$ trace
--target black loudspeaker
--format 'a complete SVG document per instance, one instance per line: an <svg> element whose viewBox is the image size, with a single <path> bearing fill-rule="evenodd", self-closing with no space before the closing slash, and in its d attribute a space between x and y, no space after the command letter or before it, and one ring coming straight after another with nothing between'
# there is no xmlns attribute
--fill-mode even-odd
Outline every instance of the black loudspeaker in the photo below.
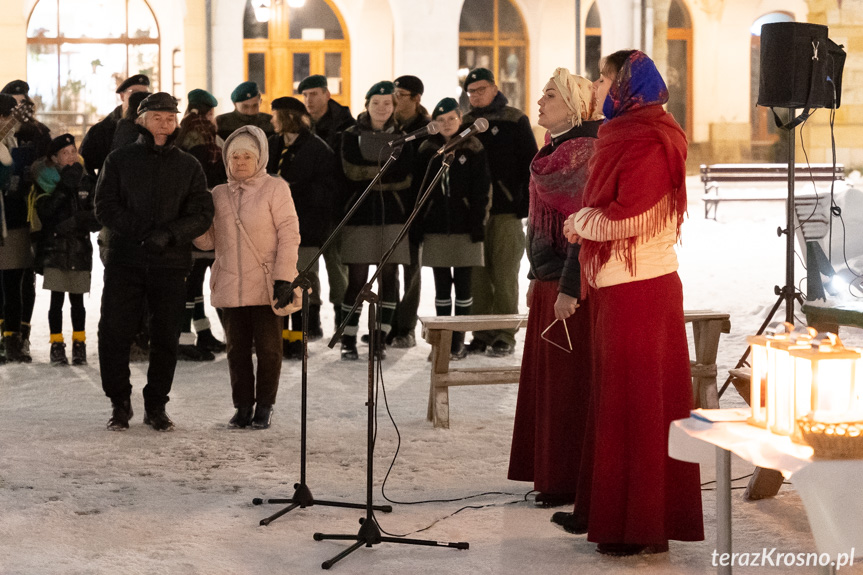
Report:
<svg viewBox="0 0 863 575"><path fill-rule="evenodd" d="M846 55L841 46L837 45L827 37L828 28L822 25L791 22L763 24L761 31L760 73L758 105L768 107L793 108L839 108L841 97L841 80Z"/></svg>

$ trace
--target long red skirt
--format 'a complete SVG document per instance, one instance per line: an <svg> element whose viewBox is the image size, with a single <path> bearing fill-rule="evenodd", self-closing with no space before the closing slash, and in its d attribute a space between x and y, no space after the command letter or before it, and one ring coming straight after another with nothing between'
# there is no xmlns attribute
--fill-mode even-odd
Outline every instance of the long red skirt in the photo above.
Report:
<svg viewBox="0 0 863 575"><path fill-rule="evenodd" d="M665 544L668 540L699 541L704 539L699 465L671 459L668 455L668 437L670 422L688 417L693 404L687 339L684 324L682 287L677 273L672 273L658 278L591 290L590 295L593 308L595 357L594 387L575 509L577 516L588 516L588 540L598 543Z"/></svg>
<svg viewBox="0 0 863 575"><path fill-rule="evenodd" d="M541 334L554 320L554 305L558 292L558 281L535 281L532 304L530 309L521 368L508 479L534 482L534 489L544 493L561 494L576 492L589 399L591 364L590 310L586 299L566 322L573 349L568 353L541 338ZM558 321L545 336L566 348L566 335L562 324Z"/></svg>

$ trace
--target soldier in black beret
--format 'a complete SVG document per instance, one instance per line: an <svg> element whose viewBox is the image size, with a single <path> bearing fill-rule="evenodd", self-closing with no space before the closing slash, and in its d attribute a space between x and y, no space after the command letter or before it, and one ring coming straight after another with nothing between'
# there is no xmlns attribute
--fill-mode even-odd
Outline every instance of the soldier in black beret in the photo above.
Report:
<svg viewBox="0 0 863 575"><path fill-rule="evenodd" d="M397 348L410 348L416 345L415 331L417 323L417 312L420 300L421 278L419 259L419 248L416 242L410 241L411 263L403 266L404 292L398 304L393 327L390 333L388 343ZM425 89L423 83L417 76L403 75L394 80L395 111L394 116L399 129L406 133L410 133L427 125L431 120L429 113L420 102ZM421 141L416 140L410 144L417 152Z"/></svg>
<svg viewBox="0 0 863 575"><path fill-rule="evenodd" d="M125 116L128 109L130 96L135 92L149 92L150 80L146 75L138 74L127 79L118 86L116 93L120 96L121 102L110 114L89 129L82 141L79 151L85 162L85 167L88 173L95 175L99 172L106 157L111 151L115 132L118 122Z"/></svg>
<svg viewBox="0 0 863 575"><path fill-rule="evenodd" d="M490 215L485 232L485 266L474 269L473 314L510 314L518 312L518 284L520 263L524 252L525 235L521 220L528 216L530 165L538 150L528 117L522 112L508 105L508 100L495 83L493 72L484 67L469 71L463 86L468 95L471 109L462 120L468 126L481 117L487 119L490 127L484 132L476 135L486 150L492 179L493 192ZM473 332L473 340L467 347L470 353L486 353L498 358L514 352L515 329Z"/></svg>
<svg viewBox="0 0 863 575"><path fill-rule="evenodd" d="M234 111L216 116L217 134L224 140L242 126L253 125L263 130L268 137L274 133L270 114L260 112L261 96L257 83L250 81L246 81L238 85L231 94L231 99L235 107Z"/></svg>

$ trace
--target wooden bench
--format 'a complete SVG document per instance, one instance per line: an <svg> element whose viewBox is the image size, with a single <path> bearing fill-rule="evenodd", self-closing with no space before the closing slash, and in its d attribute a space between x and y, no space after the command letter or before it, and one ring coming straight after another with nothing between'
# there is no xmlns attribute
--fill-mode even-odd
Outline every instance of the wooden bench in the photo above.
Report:
<svg viewBox="0 0 863 575"><path fill-rule="evenodd" d="M704 205L704 214L706 219L712 217L715 221L718 203L724 201L750 201L783 200L787 197L787 191L783 194L778 190L760 190L756 192L740 190L731 191L727 188L737 185L759 186L765 184L775 184L777 187L788 182L788 164L716 164L710 165L702 164L700 168L701 172L701 179L705 186ZM845 180L844 164L795 164L795 187L804 186L808 183L828 183Z"/></svg>
<svg viewBox="0 0 863 575"><path fill-rule="evenodd" d="M423 337L432 347L430 385L427 418L436 427L449 428L449 401L448 390L449 386L519 383L520 364L513 364L479 367L450 368L450 349L453 331L475 331L499 329L513 329L526 326L527 315L507 315L441 316L419 318L423 325ZM685 311L685 322L693 324L695 360L691 361L692 384L696 407L719 408L716 380L717 374L716 360L720 335L730 331L730 314L700 311Z"/></svg>
<svg viewBox="0 0 863 575"><path fill-rule="evenodd" d="M855 302L844 302L832 304L821 302L810 302L802 305L802 311L806 316L807 324L821 332L830 332L838 334L840 326L845 326L863 328L863 303Z"/></svg>

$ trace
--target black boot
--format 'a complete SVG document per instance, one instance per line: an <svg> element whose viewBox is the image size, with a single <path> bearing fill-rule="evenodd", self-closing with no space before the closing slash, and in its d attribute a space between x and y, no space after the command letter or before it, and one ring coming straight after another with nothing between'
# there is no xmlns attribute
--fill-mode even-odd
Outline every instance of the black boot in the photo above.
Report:
<svg viewBox="0 0 863 575"><path fill-rule="evenodd" d="M184 344L180 344L178 347L178 360L198 362L211 361L215 361L215 355L207 349L196 346L198 345Z"/></svg>
<svg viewBox="0 0 863 575"><path fill-rule="evenodd" d="M32 360L30 349L30 341L31 325L22 322L21 327L21 353L22 359L19 361L26 363L30 363Z"/></svg>
<svg viewBox="0 0 863 575"><path fill-rule="evenodd" d="M3 336L4 345L7 362L14 363L29 363L32 359L28 356L23 354L22 349L22 343L21 334L18 332L14 332L9 335Z"/></svg>
<svg viewBox="0 0 863 575"><path fill-rule="evenodd" d="M175 426L163 407L158 409L146 410L143 424L151 426L155 431L165 432L174 431Z"/></svg>
<svg viewBox="0 0 863 575"><path fill-rule="evenodd" d="M283 356L285 359L292 360L301 361L303 357L303 344L302 340L290 341L283 339Z"/></svg>
<svg viewBox="0 0 863 575"><path fill-rule="evenodd" d="M130 399L126 399L119 402L112 402L113 409L112 414L107 425L107 430L120 431L125 430L129 428L129 422L133 415Z"/></svg>
<svg viewBox="0 0 863 575"><path fill-rule="evenodd" d="M72 355L72 361L73 365L87 365L86 352L86 344L84 341L74 340L73 342Z"/></svg>
<svg viewBox="0 0 863 575"><path fill-rule="evenodd" d="M224 352L226 348L226 344L214 337L210 329L204 329L197 333L196 346L201 349L216 353Z"/></svg>
<svg viewBox="0 0 863 575"><path fill-rule="evenodd" d="M341 335L341 360L358 360L358 354L356 342L356 336Z"/></svg>
<svg viewBox="0 0 863 575"><path fill-rule="evenodd" d="M452 332L451 353L451 360L462 360L469 354L464 343L465 333L463 332Z"/></svg>
<svg viewBox="0 0 863 575"><path fill-rule="evenodd" d="M229 422L229 426L233 428L245 428L252 424L253 416L253 406L241 406L236 408L236 412Z"/></svg>
<svg viewBox="0 0 863 575"><path fill-rule="evenodd" d="M254 416L251 423L251 427L254 429L266 429L270 427L273 413L273 405L264 405L258 404L255 408Z"/></svg>
<svg viewBox="0 0 863 575"><path fill-rule="evenodd" d="M311 342L319 340L323 337L323 333L320 318L320 305L309 305L309 327L308 340Z"/></svg>
<svg viewBox="0 0 863 575"><path fill-rule="evenodd" d="M375 332L377 348L377 352L381 360L386 359L387 339L388 334L384 334L381 330L376 330Z"/></svg>
<svg viewBox="0 0 863 575"><path fill-rule="evenodd" d="M51 343L49 358L52 365L68 365L68 361L65 349L67 344L55 341Z"/></svg>

